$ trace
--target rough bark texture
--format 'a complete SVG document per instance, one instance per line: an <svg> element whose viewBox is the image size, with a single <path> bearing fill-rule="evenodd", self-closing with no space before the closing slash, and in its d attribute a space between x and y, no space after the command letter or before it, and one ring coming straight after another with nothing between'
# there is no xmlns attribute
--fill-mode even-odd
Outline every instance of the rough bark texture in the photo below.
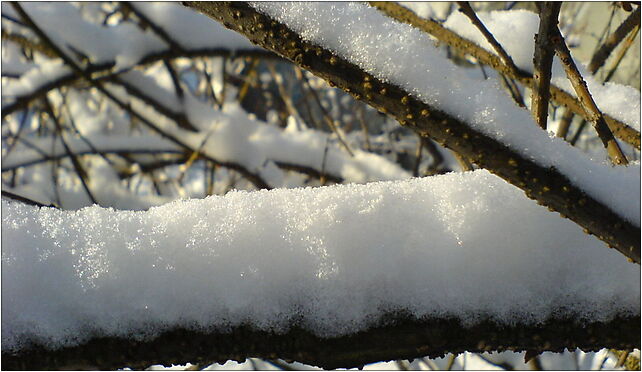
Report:
<svg viewBox="0 0 642 372"><path fill-rule="evenodd" d="M534 70L532 92L532 102L531 109L536 122L541 128L546 129L547 125L548 109L548 103L550 96L550 88L551 70L554 54L554 48L550 40L552 34L557 27L559 11L561 7L561 2L544 2L538 5L540 21L538 32L535 36L535 48L533 62Z"/></svg>
<svg viewBox="0 0 642 372"><path fill-rule="evenodd" d="M498 141L472 129L465 123L414 98L397 86L383 82L323 48L304 41L292 30L266 16L259 13L245 3L211 2L187 2L186 4L221 22L227 27L246 35L250 40L281 55L320 77L376 108L397 118L401 124L409 127L423 135L427 135L442 145L463 155L481 167L485 168L525 191L526 195L584 227L586 232L593 234L635 262L640 263L640 228L621 217L614 211L589 196L554 167L543 167L528 159L524 158Z"/></svg>
<svg viewBox="0 0 642 372"><path fill-rule="evenodd" d="M463 54L469 54L473 56L481 63L489 66L501 73L520 82L526 86L532 86L532 75L519 69L515 75L507 66L502 63L499 57L489 52L470 41L445 28L438 23L434 21L421 18L408 9L396 3L390 2L370 2L370 4L397 21L407 23L429 34ZM615 136L640 150L640 132L609 116L604 115L607 124ZM588 119L588 115L578 100L566 92L551 84L550 89L550 99L566 107L578 115Z"/></svg>
<svg viewBox="0 0 642 372"><path fill-rule="evenodd" d="M21 354L2 353L2 366L4 370L87 369L145 368L153 364L184 364L188 362L202 365L233 360L241 362L250 357L296 361L329 369L358 367L372 362L423 357L440 357L446 353L477 352L496 350L530 351L535 352L572 350L579 348L585 351L595 351L605 347L619 349L639 348L640 317L618 318L606 323L577 324L573 319L550 320L539 326L516 325L508 327L485 321L473 327L463 327L458 321L450 319L436 319L425 321L410 320L402 315L392 315L375 328L342 337L322 339L299 327L294 327L285 334L258 331L246 326L235 328L228 333L216 332L207 333L183 329L166 332L157 338L147 341L116 338L95 338L79 346L53 351L35 345Z"/></svg>

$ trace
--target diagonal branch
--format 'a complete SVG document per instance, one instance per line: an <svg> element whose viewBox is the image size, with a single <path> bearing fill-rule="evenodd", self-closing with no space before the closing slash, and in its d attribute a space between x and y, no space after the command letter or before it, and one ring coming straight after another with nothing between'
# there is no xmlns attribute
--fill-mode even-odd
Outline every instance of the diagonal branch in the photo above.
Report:
<svg viewBox="0 0 642 372"><path fill-rule="evenodd" d="M516 73L517 69L511 57L509 56L501 45L484 25L478 17L468 2L464 1L458 1L457 3L459 6L462 13L466 15L482 34L489 43L500 57L506 66L511 70Z"/></svg>
<svg viewBox="0 0 642 372"><path fill-rule="evenodd" d="M462 53L473 55L481 63L491 67L500 73L517 80L525 86L532 86L533 76L528 72L518 69L517 74L513 74L511 70L503 63L500 58L466 39L447 29L435 21L421 18L410 10L394 2L370 2L371 6L375 7L388 16L400 22L406 23L431 35L446 44ZM622 122L608 115L604 115L607 124L615 136L640 150L640 133L636 130ZM585 111L578 99L552 84L550 88L551 100L565 106L576 114L588 119L589 114Z"/></svg>
<svg viewBox="0 0 642 372"><path fill-rule="evenodd" d="M638 24L625 40L622 44L622 46L618 52L612 64L611 68L607 74L604 80L606 82L610 81L616 71L622 60L632 44L640 30L640 26Z"/></svg>
<svg viewBox="0 0 642 372"><path fill-rule="evenodd" d="M127 0L120 3L124 8L136 15L140 19L144 26L150 27L155 34L165 42L169 45L170 49L176 54L184 54L185 52L181 45L170 36L163 28L159 26L148 17L142 12L137 9L136 6L131 4Z"/></svg>
<svg viewBox="0 0 642 372"><path fill-rule="evenodd" d="M7 190L2 190L1 193L2 197L4 197L29 205L31 205L39 207L44 207L59 208L59 207L53 204L44 204L35 200L26 197Z"/></svg>
<svg viewBox="0 0 642 372"><path fill-rule="evenodd" d="M460 1L456 3L460 6L459 10L469 18L474 26L478 29L500 57L504 64L506 66L515 74L517 73L517 69L511 57L509 56L501 45L484 25L468 2L464 1ZM503 81L514 100L519 106L524 108L526 107L524 103L518 88L512 78L508 78L504 75L501 75Z"/></svg>
<svg viewBox="0 0 642 372"><path fill-rule="evenodd" d="M540 20L538 33L535 36L535 44L533 64L534 72L533 77L531 110L536 122L541 128L546 130L547 126L548 108L548 103L550 96L550 90L551 70L554 54L553 46L550 40L552 31L557 28L558 16L561 6L561 2L544 2L538 3L539 14Z"/></svg>
<svg viewBox="0 0 642 372"><path fill-rule="evenodd" d="M594 74L601 68L612 52L620 43L636 26L640 25L640 7L638 6L634 12L629 15L627 19L620 24L613 34L611 34L594 54L588 66L588 69L590 73Z"/></svg>
<svg viewBox="0 0 642 372"><path fill-rule="evenodd" d="M87 173L77 157L72 151L66 141L65 138L64 132L60 123L48 98L46 96L43 100L44 102L45 110L53 122L59 135L64 148L83 187L92 204L99 204L89 187L88 183L89 179Z"/></svg>
<svg viewBox="0 0 642 372"><path fill-rule="evenodd" d="M560 59L569 79L586 111L589 115L588 119L591 121L599 137L607 151L609 156L615 164L624 165L629 164L606 123L603 115L597 106L591 95L583 78L579 71L561 34L555 25L551 38L556 53Z"/></svg>
<svg viewBox="0 0 642 372"><path fill-rule="evenodd" d="M485 168L525 191L527 196L572 220L635 262L640 263L640 228L619 215L608 206L590 196L580 187L554 167L543 166L509 148L498 140L476 130L451 115L415 98L402 88L381 80L366 72L361 68L343 59L324 47L304 41L296 32L244 3L210 2L186 2L187 6L193 7L230 28L245 35L253 42L278 53L305 69L328 81L331 86L336 86L363 100L380 111L386 112L419 133L428 135L439 143L465 156L481 167Z"/></svg>

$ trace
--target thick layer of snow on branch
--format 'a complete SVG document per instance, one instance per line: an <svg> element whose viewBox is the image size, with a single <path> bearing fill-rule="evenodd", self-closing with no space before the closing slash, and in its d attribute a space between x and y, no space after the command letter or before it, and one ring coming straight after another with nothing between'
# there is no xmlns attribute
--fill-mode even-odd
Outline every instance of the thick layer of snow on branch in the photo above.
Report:
<svg viewBox="0 0 642 372"><path fill-rule="evenodd" d="M539 18L537 14L524 10L480 12L476 14L510 56L520 69L533 73L534 37L538 30L539 24ZM640 131L640 91L632 87L613 83L603 84L592 77L583 64L575 61L587 83L589 90L602 111ZM444 24L445 27L474 42L488 51L495 53L492 47L479 30L475 27L467 16L460 12L452 12ZM558 58L554 58L552 69L552 83L577 98L577 96Z"/></svg>
<svg viewBox="0 0 642 372"><path fill-rule="evenodd" d="M96 336L150 336L174 327L221 329L247 322L263 329L285 330L293 320L323 336L343 334L365 328L386 312L405 309L417 318L454 316L469 324L488 317L505 324L538 322L552 316L570 316L582 320L601 321L618 314L639 314L640 293L639 268L572 223L536 205L518 190L484 170L418 179L314 188L231 193L202 200L176 201L144 212L116 211L95 206L72 212L2 201L2 351L22 348L30 341L42 342L49 347L74 344Z"/></svg>
<svg viewBox="0 0 642 372"><path fill-rule="evenodd" d="M587 159L583 153L559 138L552 138L535 124L529 113L513 104L497 81L472 78L464 73L441 53L427 34L408 25L397 22L385 16L377 10L361 3L344 3L264 2L252 4L256 9L285 24L307 40L330 50L380 79L400 86L417 98L469 124L475 129L502 142L514 151L546 167L555 167L575 184L634 223L639 225L640 216L639 201L640 168L639 163L631 166L613 168L603 159L599 162Z"/></svg>

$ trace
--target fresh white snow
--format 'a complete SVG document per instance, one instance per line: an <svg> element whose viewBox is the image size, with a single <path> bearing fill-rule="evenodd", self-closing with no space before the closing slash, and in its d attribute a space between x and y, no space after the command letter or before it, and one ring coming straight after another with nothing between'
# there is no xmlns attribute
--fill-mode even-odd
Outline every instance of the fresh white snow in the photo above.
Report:
<svg viewBox="0 0 642 372"><path fill-rule="evenodd" d="M262 329L284 330L292 318L301 318L305 326L322 336L343 334L367 327L383 312L405 309L418 318L453 315L470 324L486 316L505 323L542 321L551 316L570 316L578 319L605 320L617 314L639 314L640 292L640 268L596 239L583 233L577 225L541 208L515 188L484 170L418 179L314 188L231 193L202 200L176 201L144 212L120 211L93 206L77 211L61 211L2 200L2 351L22 348L30 339L53 347L76 344L96 335L151 336L175 326L220 329L248 322Z"/></svg>
<svg viewBox="0 0 642 372"><path fill-rule="evenodd" d="M496 139L521 155L546 167L553 166L596 199L607 205L632 222L639 225L640 215L639 200L640 170L639 163L624 167L613 167L604 159L590 160L579 150L543 131L535 124L529 112L521 109L512 103L498 81L477 79L461 72L461 67L455 65L442 54L427 34L406 24L398 23L367 4L351 2L343 3L295 2L258 2L251 5L256 9L293 29L305 40L321 45L384 81L398 85L420 100L470 124L472 128ZM532 37L527 42L532 44Z"/></svg>

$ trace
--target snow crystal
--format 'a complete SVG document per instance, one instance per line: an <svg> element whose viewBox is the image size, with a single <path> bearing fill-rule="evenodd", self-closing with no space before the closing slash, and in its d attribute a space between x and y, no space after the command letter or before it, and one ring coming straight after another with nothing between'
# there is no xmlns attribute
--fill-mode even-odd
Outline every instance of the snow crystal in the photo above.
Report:
<svg viewBox="0 0 642 372"><path fill-rule="evenodd" d="M72 212L30 206L2 200L2 350L19 349L31 340L52 347L76 344L96 335L115 336L152 336L173 327L221 329L247 322L259 328L283 331L292 319L301 319L302 325L325 337L366 328L385 311L406 310L416 317L455 316L470 324L487 317L505 323L542 321L551 316L570 316L579 319L605 320L617 314L639 314L641 269L596 239L583 233L577 225L541 208L515 188L484 170L418 179L315 188L231 193L202 200L178 201L142 212L116 211L95 206Z"/></svg>

